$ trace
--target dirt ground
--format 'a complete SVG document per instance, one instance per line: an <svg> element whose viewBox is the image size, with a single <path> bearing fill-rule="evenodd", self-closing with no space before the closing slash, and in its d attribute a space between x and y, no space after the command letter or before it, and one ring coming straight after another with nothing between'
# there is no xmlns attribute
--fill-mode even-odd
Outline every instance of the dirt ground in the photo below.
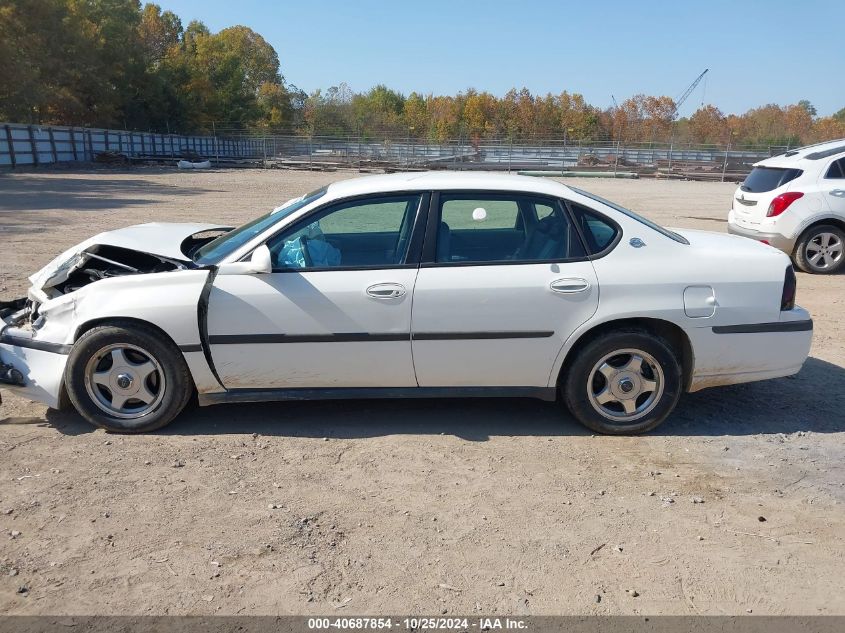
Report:
<svg viewBox="0 0 845 633"><path fill-rule="evenodd" d="M163 432L141 436L108 435L70 414L62 414L4 393L0 417L0 613L11 614L547 614L845 614L845 326L845 276L799 276L798 300L816 319L812 356L797 377L686 394L672 418L646 437L592 437L556 404L525 400L375 401L232 405L190 410ZM22 296L27 276L64 249L100 231L146 221L201 220L239 223L320 185L358 174L278 171L183 172L142 168L126 171L0 173L0 298ZM591 180L576 184L633 208L666 225L723 231L733 184L688 182Z"/></svg>

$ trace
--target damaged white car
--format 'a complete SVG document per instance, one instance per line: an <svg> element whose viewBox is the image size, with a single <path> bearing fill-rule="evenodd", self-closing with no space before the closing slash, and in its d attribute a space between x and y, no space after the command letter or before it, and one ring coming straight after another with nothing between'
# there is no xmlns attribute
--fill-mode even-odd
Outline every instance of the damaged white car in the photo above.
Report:
<svg viewBox="0 0 845 633"><path fill-rule="evenodd" d="M296 199L237 229L207 224L145 224L99 235L63 253L32 277L27 298L0 304L0 383L52 408L72 404L87 421L113 431L139 432L157 429L172 421L196 393L200 404L318 398L438 397L532 397L564 401L574 416L588 427L602 433L637 433L652 429L670 414L683 391L790 375L800 369L809 352L813 324L807 311L795 306L795 276L787 256L766 245L723 234L667 230L619 206L575 188L544 179L499 175L416 173L345 180Z"/></svg>

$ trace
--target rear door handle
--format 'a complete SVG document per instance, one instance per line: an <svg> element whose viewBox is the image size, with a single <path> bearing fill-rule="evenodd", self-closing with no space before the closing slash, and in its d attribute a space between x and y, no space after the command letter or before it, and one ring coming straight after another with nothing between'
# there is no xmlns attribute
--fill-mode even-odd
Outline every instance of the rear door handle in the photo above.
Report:
<svg viewBox="0 0 845 633"><path fill-rule="evenodd" d="M550 285L551 290L557 293L566 294L572 294L586 291L592 286L587 280L580 278L565 278L553 281Z"/></svg>
<svg viewBox="0 0 845 633"><path fill-rule="evenodd" d="M373 298L380 299L389 299L400 298L406 294L406 290L403 285L396 283L380 283L369 286L366 290L367 295Z"/></svg>

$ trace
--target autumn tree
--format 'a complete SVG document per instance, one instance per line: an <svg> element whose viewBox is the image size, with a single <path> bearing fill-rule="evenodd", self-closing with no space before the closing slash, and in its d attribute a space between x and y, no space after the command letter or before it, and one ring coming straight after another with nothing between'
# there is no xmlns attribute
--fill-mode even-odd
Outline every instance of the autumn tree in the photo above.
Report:
<svg viewBox="0 0 845 633"><path fill-rule="evenodd" d="M834 116L818 118L813 124L811 132L808 140L811 142L819 142L829 140L845 138L845 117L840 118L835 115Z"/></svg>
<svg viewBox="0 0 845 633"><path fill-rule="evenodd" d="M725 116L718 108L713 105L701 106L689 119L689 127L691 135L694 141L700 143L720 143L725 142L730 135L730 130Z"/></svg>
<svg viewBox="0 0 845 633"><path fill-rule="evenodd" d="M491 136L495 130L496 106L496 98L489 93L485 92L480 93L472 91L467 94L464 106L463 116L468 134L473 138L477 139Z"/></svg>
<svg viewBox="0 0 845 633"><path fill-rule="evenodd" d="M403 106L403 117L409 130L414 137L420 138L427 137L429 132L429 119L428 117L425 98L413 91L405 100Z"/></svg>
<svg viewBox="0 0 845 633"><path fill-rule="evenodd" d="M259 129L263 131L335 135L359 135L365 138L393 136L445 141L459 138L477 143L484 139L510 139L516 142L542 142L546 139L613 140L623 143L652 142L730 143L734 145L795 145L845 136L845 107L832 116L820 117L809 99L789 105L767 104L740 114L724 114L714 105L703 106L688 118L676 120L676 104L670 97L636 94L612 108L600 109L586 103L582 95L565 91L535 95L527 88L513 89L501 96L471 88L453 95L402 93L382 84L358 92L343 83L307 94L285 82L276 50L258 33L240 24L215 32L196 20L184 27L178 16L154 3L141 4L138 0L0 0L0 51L3 79L0 83L0 120L96 126L183 133Z"/></svg>

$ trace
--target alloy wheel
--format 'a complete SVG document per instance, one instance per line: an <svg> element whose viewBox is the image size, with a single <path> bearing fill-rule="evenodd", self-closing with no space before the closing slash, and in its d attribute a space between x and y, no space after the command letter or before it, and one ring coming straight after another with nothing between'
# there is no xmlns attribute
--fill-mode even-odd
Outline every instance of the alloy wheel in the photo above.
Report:
<svg viewBox="0 0 845 633"><path fill-rule="evenodd" d="M665 383L663 369L653 356L641 350L635 349L620 349L604 356L595 364L589 375L587 383L587 393L589 401L595 410L605 418L615 423L624 425L635 421L645 416L656 407L663 393Z"/></svg>
<svg viewBox="0 0 845 633"><path fill-rule="evenodd" d="M137 346L128 344L112 344L104 347L91 357L86 365L85 374L85 386L88 394L95 405L110 416L123 419L131 419L140 418L155 410L162 400L166 387L164 373L160 364L149 352Z"/></svg>
<svg viewBox="0 0 845 633"><path fill-rule="evenodd" d="M843 258L843 244L841 238L834 233L828 232L823 232L816 235L808 241L805 247L805 253L806 259L810 266L818 270L825 270L834 267Z"/></svg>

